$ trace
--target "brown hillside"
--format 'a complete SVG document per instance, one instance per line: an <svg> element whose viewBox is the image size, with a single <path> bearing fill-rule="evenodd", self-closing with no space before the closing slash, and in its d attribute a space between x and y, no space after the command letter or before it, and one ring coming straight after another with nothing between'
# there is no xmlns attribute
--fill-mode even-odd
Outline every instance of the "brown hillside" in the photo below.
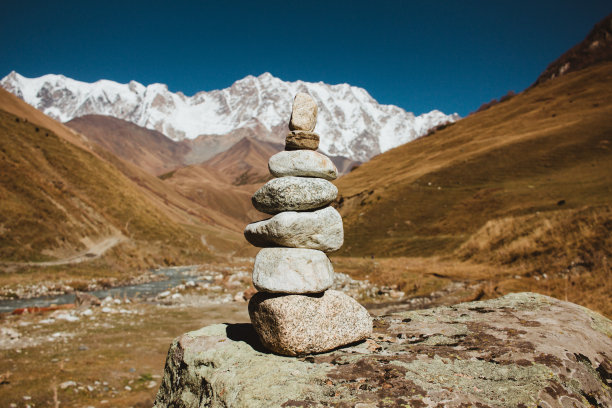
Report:
<svg viewBox="0 0 612 408"><path fill-rule="evenodd" d="M501 272L528 277L520 281L498 281L487 294L491 296L514 290L536 290L560 297L565 293L572 300L610 314L612 309L609 299L609 260L612 255L612 209L612 63L603 63L537 86L487 110L470 116L445 129L377 156L336 182L340 192L337 204L345 223L345 244L339 255L388 257L405 256L431 257L430 265L435 265L434 257L489 264L492 268L489 274L482 275L477 279L489 279ZM572 287L568 294L568 274L562 279L559 274L574 271L572 264L583 268L579 280L581 288ZM591 293L588 302L580 293ZM558 278L541 281L539 276ZM404 279L399 272L396 283Z"/></svg>
<svg viewBox="0 0 612 408"><path fill-rule="evenodd" d="M40 126L44 127L53 132L61 138L70 142L80 147L87 149L89 145L83 137L73 130L49 117L26 103L16 96L0 87L0 109L19 117L27 120Z"/></svg>
<svg viewBox="0 0 612 408"><path fill-rule="evenodd" d="M171 185L184 195L204 207L212 209L233 220L233 230L241 233L247 223L261 219L266 216L254 209L251 203L251 196L265 181L271 178L267 166L268 158L282 148L280 146L246 137L225 151L204 163L181 168L160 177L167 183Z"/></svg>
<svg viewBox="0 0 612 408"><path fill-rule="evenodd" d="M96 143L114 154L154 175L163 174L183 165L183 159L190 149L186 143L175 142L159 132L141 127L126 121L108 116L94 115L87 115L64 123L69 127L85 135L88 140Z"/></svg>
<svg viewBox="0 0 612 408"><path fill-rule="evenodd" d="M224 177L213 169L203 166L193 165L176 170L170 177L165 178L164 182L201 206L217 213L224 220L223 225L241 234L245 226L249 222L263 218L264 217L252 207L250 199L256 188L251 185L241 186L234 186L224 181Z"/></svg>
<svg viewBox="0 0 612 408"><path fill-rule="evenodd" d="M233 185L256 184L262 184L271 178L269 173L267 164L270 157L274 154L284 149L283 145L257 140L250 137L245 137L228 150L217 155L211 159L203 163L203 166L214 169L225 178L226 181Z"/></svg>
<svg viewBox="0 0 612 408"><path fill-rule="evenodd" d="M211 135L202 135L192 140L183 141L190 147L190 151L185 157L185 164L198 164L213 158L217 155L226 151L245 138L255 139L264 143L280 144L284 142L284 136L282 136L286 130L286 126L278 126L270 130L260 124L258 126L236 129L226 134L219 135L215 134Z"/></svg>
<svg viewBox="0 0 612 408"><path fill-rule="evenodd" d="M121 235L133 241L164 246L178 245L195 250L197 246L192 244L193 237L178 224L170 219L147 199L132 182L114 167L91 152L74 145L49 130L15 115L1 110L0 119L1 184L0 224L3 232L0 247L0 260L5 261L34 261L60 258L86 248L86 243L113 235Z"/></svg>
<svg viewBox="0 0 612 408"><path fill-rule="evenodd" d="M18 116L3 112L0 136L2 147L2 172L0 212L1 237L0 260L14 262L65 259L83 251L96 242L116 235L125 243L109 252L113 265L151 266L167 262L192 262L208 254L204 241L210 250L233 251L246 244L240 233L232 232L228 227L235 229L234 221L223 214L202 206L179 193L169 185L84 138L79 134L41 113L4 90L0 90L0 105ZM54 133L40 124L44 124L58 131ZM100 269L111 269L103 262Z"/></svg>
<svg viewBox="0 0 612 408"><path fill-rule="evenodd" d="M344 253L370 255L416 255L444 253L457 247L489 219L552 210L610 203L612 183L611 137L612 129L612 64L608 63L567 75L563 80L548 82L486 111L470 116L445 129L382 154L337 181L340 193L339 206L348 227ZM373 218L377 219L375 229L370 225Z"/></svg>

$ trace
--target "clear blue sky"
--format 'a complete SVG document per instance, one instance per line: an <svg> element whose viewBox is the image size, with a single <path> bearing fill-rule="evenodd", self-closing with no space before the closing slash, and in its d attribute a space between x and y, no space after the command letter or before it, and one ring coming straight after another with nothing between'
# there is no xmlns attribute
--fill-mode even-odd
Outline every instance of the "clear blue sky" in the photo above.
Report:
<svg viewBox="0 0 612 408"><path fill-rule="evenodd" d="M387 1L383 0L353 1L181 1L55 1L10 1L0 9L0 77L14 70L28 77L54 73L90 82L103 78L125 83L133 79L145 84L157 82L168 84L170 90L191 95L198 91L224 88L246 75L268 72L284 80L322 81L330 84L347 83L364 88L381 103L397 105L418 114L434 109L465 115L483 103L510 90L520 91L530 85L549 63L586 36L593 25L612 11L612 3L608 1L500 1L496 0L480 1Z"/></svg>

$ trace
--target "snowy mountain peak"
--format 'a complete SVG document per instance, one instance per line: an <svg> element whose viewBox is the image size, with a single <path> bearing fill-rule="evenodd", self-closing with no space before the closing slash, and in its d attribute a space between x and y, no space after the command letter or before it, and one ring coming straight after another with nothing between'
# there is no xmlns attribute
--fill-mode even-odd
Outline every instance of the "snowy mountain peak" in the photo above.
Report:
<svg viewBox="0 0 612 408"><path fill-rule="evenodd" d="M100 80L93 83L82 82L60 75L50 74L35 78L26 78L13 71L0 81L1 86L48 115L63 122L89 114L106 115L129 121L146 128L157 130L174 140L193 139L201 135L224 135L241 128L257 129L257 138L280 143L284 138L294 95L298 92L309 92L320 106L316 131L321 137L320 149L329 154L346 156L354 160L365 161L377 154L420 137L439 124L459 119L458 114L448 115L436 110L417 116L394 105L381 105L364 89L345 84L329 85L322 82L314 83L299 81L287 83L267 72L257 76L249 75L233 83L229 88L197 93L191 97L169 91L167 85L157 83L146 86L135 81L123 84L108 80Z"/></svg>

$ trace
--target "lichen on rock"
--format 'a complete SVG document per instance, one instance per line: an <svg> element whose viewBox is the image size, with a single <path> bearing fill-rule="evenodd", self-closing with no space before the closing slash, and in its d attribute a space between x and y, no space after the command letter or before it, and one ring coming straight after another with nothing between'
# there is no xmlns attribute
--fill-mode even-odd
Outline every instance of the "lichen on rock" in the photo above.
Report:
<svg viewBox="0 0 612 408"><path fill-rule="evenodd" d="M329 352L298 358L284 357L269 353L261 345L251 325L216 325L186 334L175 340L169 351L163 382L157 396L156 407L340 407L369 406L452 407L475 406L516 407L546 406L599 407L612 406L611 380L612 376L612 321L580 306L533 293L522 293L491 300L396 314L375 318L373 335L365 342Z"/></svg>

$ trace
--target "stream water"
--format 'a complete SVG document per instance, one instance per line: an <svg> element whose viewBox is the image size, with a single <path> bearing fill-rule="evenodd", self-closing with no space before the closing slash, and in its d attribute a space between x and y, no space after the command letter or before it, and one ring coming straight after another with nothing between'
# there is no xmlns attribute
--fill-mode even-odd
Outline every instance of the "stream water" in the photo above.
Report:
<svg viewBox="0 0 612 408"><path fill-rule="evenodd" d="M197 281L202 279L197 276L192 276L191 272L198 267L193 266L180 267L157 269L152 273L165 276L166 279L157 281L144 283L133 285L116 287L97 291L87 292L96 296L101 299L108 296L119 297L127 296L128 297L141 296L145 297L154 296L170 288L189 280ZM16 309L28 307L46 307L53 304L58 305L63 304L74 303L75 299L75 294L66 294L62 295L24 299L18 299L0 300L0 313L4 313L11 312Z"/></svg>

